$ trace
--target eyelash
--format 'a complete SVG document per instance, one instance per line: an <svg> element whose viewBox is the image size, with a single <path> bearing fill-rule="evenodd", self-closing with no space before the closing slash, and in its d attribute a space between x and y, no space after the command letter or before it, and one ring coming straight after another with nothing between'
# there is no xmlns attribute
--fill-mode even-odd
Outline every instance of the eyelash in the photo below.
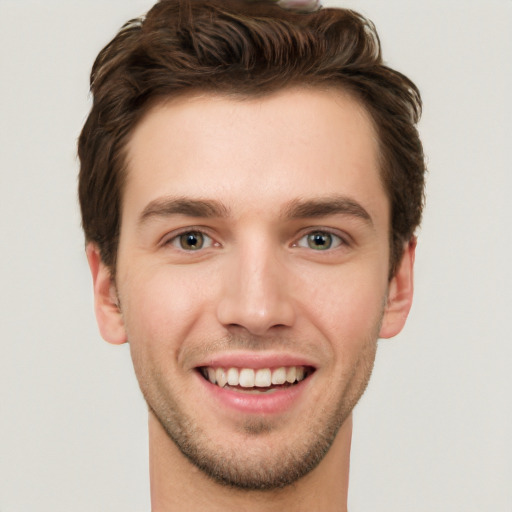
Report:
<svg viewBox="0 0 512 512"><path fill-rule="evenodd" d="M340 235L335 233L328 229L323 228L317 228L315 229L311 229L302 235L293 245L293 247L297 247L314 250L315 252L320 252L332 250L336 249L342 246L348 246L350 245L346 238ZM325 236L330 237L331 243L328 247L317 249L316 250L311 247L309 237L313 237L315 236ZM300 242L305 241L302 243Z"/></svg>
<svg viewBox="0 0 512 512"><path fill-rule="evenodd" d="M172 246L179 250L186 252L197 252L211 247L221 245L214 241L212 237L205 232L203 228L188 227L174 234L170 237L164 240L162 244L164 246ZM202 245L196 249L187 249L180 245L181 237L185 235L192 235L198 237L198 236L203 238L203 241L207 243L207 246Z"/></svg>
<svg viewBox="0 0 512 512"><path fill-rule="evenodd" d="M221 245L212 238L212 237L205 232L203 228L188 227L174 234L162 243L163 246L172 246L181 251L188 252L196 252L213 247L217 247ZM334 233L330 229L315 228L303 233L298 240L290 246L297 247L306 249L310 249L316 252L320 252L333 250L343 246L351 246L344 236ZM314 249L310 244L308 237L314 236L325 236L330 238L331 242L329 246L325 248ZM181 239L185 235L194 236L197 238L201 237L203 243L199 248L195 249L189 248L187 249L182 246Z"/></svg>

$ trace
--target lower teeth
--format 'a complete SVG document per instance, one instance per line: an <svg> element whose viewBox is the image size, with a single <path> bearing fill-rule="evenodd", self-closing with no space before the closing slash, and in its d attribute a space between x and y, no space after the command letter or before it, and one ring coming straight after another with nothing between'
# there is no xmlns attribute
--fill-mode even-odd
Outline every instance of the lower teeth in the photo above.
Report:
<svg viewBox="0 0 512 512"><path fill-rule="evenodd" d="M271 387L260 387L246 388L239 386L231 386L227 384L222 388L225 389L240 392L248 393L252 394L265 393L270 393L282 389L289 387L294 384L282 385L278 385Z"/></svg>

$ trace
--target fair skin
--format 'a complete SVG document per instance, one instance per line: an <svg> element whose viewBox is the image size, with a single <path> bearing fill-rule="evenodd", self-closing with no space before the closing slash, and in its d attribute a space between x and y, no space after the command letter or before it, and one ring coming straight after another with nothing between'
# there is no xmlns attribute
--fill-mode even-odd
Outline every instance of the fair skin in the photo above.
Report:
<svg viewBox="0 0 512 512"><path fill-rule="evenodd" d="M389 202L380 179L375 131L362 106L340 91L293 88L261 98L232 98L210 94L179 98L154 106L137 126L128 145L128 172L123 195L122 220L115 281L92 243L86 248L94 282L96 315L103 338L114 344L129 341L134 367L149 408L150 459L152 510L337 511L346 510L352 417L351 412L365 388L372 369L378 337L391 338L402 329L411 305L414 243L407 243L396 275L389 281Z"/></svg>

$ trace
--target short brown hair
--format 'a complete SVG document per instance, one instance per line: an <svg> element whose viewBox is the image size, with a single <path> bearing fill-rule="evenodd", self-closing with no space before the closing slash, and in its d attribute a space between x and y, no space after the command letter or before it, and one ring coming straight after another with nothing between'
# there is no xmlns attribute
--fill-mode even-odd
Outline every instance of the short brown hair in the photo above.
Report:
<svg viewBox="0 0 512 512"><path fill-rule="evenodd" d="M98 244L102 261L114 271L120 230L122 193L125 174L125 147L137 122L153 102L196 90L250 96L264 95L294 85L337 87L351 94L361 102L373 119L379 138L382 179L391 204L390 249L390 276L394 275L403 250L403 244L412 238L421 220L425 167L422 147L416 126L421 113L420 93L414 83L402 74L384 65L378 35L372 22L350 9L326 8L307 13L283 9L271 0L160 0L144 17L128 22L98 55L91 73L92 108L79 138L78 151L80 161L79 194L85 238Z"/></svg>

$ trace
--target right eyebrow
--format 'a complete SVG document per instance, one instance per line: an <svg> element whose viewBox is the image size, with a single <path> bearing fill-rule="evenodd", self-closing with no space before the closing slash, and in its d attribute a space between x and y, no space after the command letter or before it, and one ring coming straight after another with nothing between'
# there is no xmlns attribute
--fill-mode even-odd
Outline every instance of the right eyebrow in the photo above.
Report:
<svg viewBox="0 0 512 512"><path fill-rule="evenodd" d="M149 220L156 217L168 217L174 215L183 215L192 217L209 218L224 218L229 216L229 211L227 207L220 202L213 200L204 200L175 197L163 197L151 201L144 209L139 217L138 224L144 224Z"/></svg>

